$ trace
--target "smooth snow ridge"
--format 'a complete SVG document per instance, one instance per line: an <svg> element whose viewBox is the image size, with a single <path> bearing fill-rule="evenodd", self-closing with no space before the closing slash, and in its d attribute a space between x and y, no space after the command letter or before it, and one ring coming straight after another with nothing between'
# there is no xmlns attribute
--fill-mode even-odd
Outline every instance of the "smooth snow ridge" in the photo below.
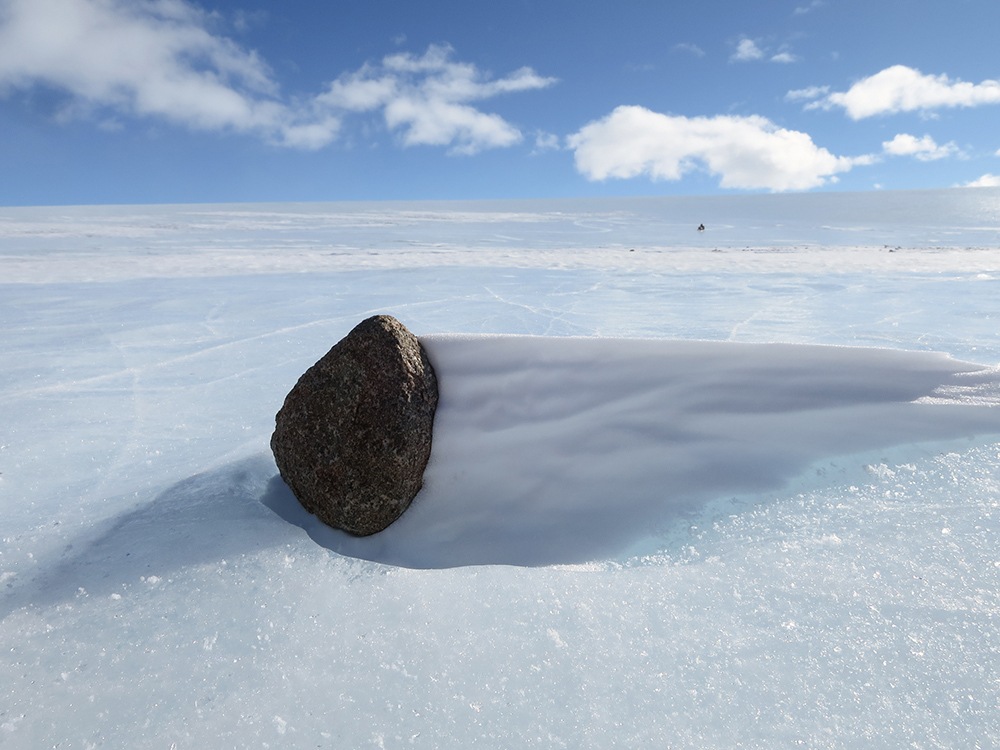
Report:
<svg viewBox="0 0 1000 750"><path fill-rule="evenodd" d="M279 479L274 482L266 503L326 546L343 554L411 567L443 567L474 564L535 565L584 562L618 555L719 497L778 489L813 463L832 457L910 443L947 440L1000 431L1000 369L956 361L942 354L844 347L697 341L514 336L434 335L421 338L438 375L441 394L425 485L405 514L384 532L361 540L329 529L304 513Z"/></svg>

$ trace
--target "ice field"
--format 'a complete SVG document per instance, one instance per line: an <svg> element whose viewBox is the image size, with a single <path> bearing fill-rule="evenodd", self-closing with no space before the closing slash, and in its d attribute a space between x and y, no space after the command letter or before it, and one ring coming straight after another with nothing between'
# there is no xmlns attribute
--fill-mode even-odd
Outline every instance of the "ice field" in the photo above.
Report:
<svg viewBox="0 0 1000 750"><path fill-rule="evenodd" d="M21 748L514 748L990 748L1000 746L1000 381L1000 188L931 191L545 201L32 208L0 209L0 540L0 747ZM298 376L361 319L391 313L422 338L442 376L442 399L426 486L397 525L363 541L314 526L290 502L267 448L275 413Z"/></svg>

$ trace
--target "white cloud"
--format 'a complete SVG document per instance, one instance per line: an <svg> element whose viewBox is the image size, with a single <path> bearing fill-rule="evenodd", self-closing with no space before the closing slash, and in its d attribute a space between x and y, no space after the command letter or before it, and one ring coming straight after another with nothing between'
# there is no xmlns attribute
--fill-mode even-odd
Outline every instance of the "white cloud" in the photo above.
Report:
<svg viewBox="0 0 1000 750"><path fill-rule="evenodd" d="M964 187L1000 187L1000 175L995 175L988 173L975 180L965 183Z"/></svg>
<svg viewBox="0 0 1000 750"><path fill-rule="evenodd" d="M367 65L355 72L343 75L331 84L327 92L317 97L317 103L322 106L358 112L381 110L387 126L392 130L400 130L403 145L450 145L452 153L471 154L486 148L509 146L523 139L520 131L497 115L484 113L466 103L502 94L544 88L554 83L556 79L540 77L531 68L522 68L504 78L492 80L471 64L451 61L451 47L432 45L421 58L407 53L386 56L380 66Z"/></svg>
<svg viewBox="0 0 1000 750"><path fill-rule="evenodd" d="M266 65L254 53L206 30L207 14L179 0L3 0L0 27L0 87L25 89L40 84L68 92L74 99L72 111L105 107L124 114L162 117L194 129L255 133L277 143L307 147L320 146L335 137L339 123L332 117L319 117L295 110L275 100L277 88Z"/></svg>
<svg viewBox="0 0 1000 750"><path fill-rule="evenodd" d="M92 113L98 121L119 122L122 116L158 117L195 130L236 132L255 135L275 144L310 149L322 147L336 138L346 114L382 108L389 128L401 128L403 144L423 143L450 146L454 153L473 153L483 148L508 145L521 140L521 132L498 116L484 113L465 103L505 93L544 87L554 82L525 68L499 80L491 80L472 65L449 60L450 48L433 46L421 57L403 54L387 56L380 67L365 66L334 81L326 93L290 103L282 100L271 70L256 54L209 30L213 17L184 0L0 0L0 95L43 85L70 95L60 119Z"/></svg>
<svg viewBox="0 0 1000 750"><path fill-rule="evenodd" d="M775 55L770 58L770 62L783 63L792 63L797 61L798 57L786 51L787 52L782 52Z"/></svg>
<svg viewBox="0 0 1000 750"><path fill-rule="evenodd" d="M706 53L699 47L695 44L691 43L677 43L670 49L673 51L679 51L691 53L697 57L704 57Z"/></svg>
<svg viewBox="0 0 1000 750"><path fill-rule="evenodd" d="M809 101L826 95L829 91L829 86L813 86L802 89L788 91L784 98L787 101Z"/></svg>
<svg viewBox="0 0 1000 750"><path fill-rule="evenodd" d="M328 90L316 98L321 105L338 109L357 112L365 112L379 107L398 95L398 78L391 75L382 75L377 68L367 64L357 71L344 74L330 84Z"/></svg>
<svg viewBox="0 0 1000 750"><path fill-rule="evenodd" d="M730 61L735 62L742 62L758 60L764 58L764 53L756 44L752 39L744 38L737 44L736 51L730 56Z"/></svg>
<svg viewBox="0 0 1000 750"><path fill-rule="evenodd" d="M996 156L1000 156L1000 149L998 149L995 153L994 155Z"/></svg>
<svg viewBox="0 0 1000 750"><path fill-rule="evenodd" d="M957 146L953 141L943 145L938 145L930 135L925 135L919 139L909 134L904 133L896 135L891 141L883 142L883 152L892 155L911 155L922 161L931 161L947 157L960 152Z"/></svg>
<svg viewBox="0 0 1000 750"><path fill-rule="evenodd" d="M620 106L604 118L590 123L567 139L568 146L575 151L576 168L589 179L630 178L647 175L653 179L678 180L685 174L700 167L720 177L720 187L742 189L803 190L823 185L837 173L849 171L855 165L872 163L874 156L839 157L815 145L808 134L778 127L764 117L715 116L690 118L657 113L638 106Z"/></svg>
<svg viewBox="0 0 1000 750"><path fill-rule="evenodd" d="M843 107L851 119L857 120L877 115L915 111L926 113L933 109L945 107L970 107L985 104L1000 103L1000 81L986 80L979 84L950 79L947 75L924 75L918 70L902 65L895 65L857 82L848 91L832 93L822 99L806 105L806 109Z"/></svg>

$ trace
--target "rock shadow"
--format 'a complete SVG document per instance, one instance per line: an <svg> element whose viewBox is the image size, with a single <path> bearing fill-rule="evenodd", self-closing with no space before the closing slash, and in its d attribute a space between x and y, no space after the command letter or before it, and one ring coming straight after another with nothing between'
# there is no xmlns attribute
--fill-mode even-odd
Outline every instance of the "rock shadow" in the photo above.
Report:
<svg viewBox="0 0 1000 750"><path fill-rule="evenodd" d="M275 468L270 456L262 454L184 479L147 502L69 540L57 558L40 561L37 573L14 584L0 603L0 619L25 606L49 606L73 599L82 587L89 595L107 596L150 575L165 577L183 568L251 553L287 542L295 536L258 502Z"/></svg>

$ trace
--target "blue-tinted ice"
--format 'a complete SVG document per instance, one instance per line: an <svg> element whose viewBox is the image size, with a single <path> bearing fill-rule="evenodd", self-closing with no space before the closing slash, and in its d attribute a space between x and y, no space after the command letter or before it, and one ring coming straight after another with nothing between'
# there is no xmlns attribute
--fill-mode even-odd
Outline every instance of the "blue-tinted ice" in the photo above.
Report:
<svg viewBox="0 0 1000 750"><path fill-rule="evenodd" d="M541 567L494 565L416 570L332 554L261 503L275 488L267 444L275 412L298 375L367 314L388 311L420 335L439 333L586 336L830 345L946 353L959 362L999 363L1000 190L982 189L898 194L762 196L545 203L51 208L0 210L0 500L1 747L510 747L537 744L555 747L991 747L1000 733L997 618L1000 614L1000 446L985 432L970 440L920 416L914 442L876 449L866 441L892 425L857 407L865 432L845 422L837 435L859 435L846 454L813 459L784 486L734 484L614 560ZM954 412L970 405L900 401L905 410ZM804 380L810 398L858 398ZM944 389L932 399L989 399L989 393ZM762 439L758 470L776 466ZM729 410L746 401L728 387Z"/></svg>

